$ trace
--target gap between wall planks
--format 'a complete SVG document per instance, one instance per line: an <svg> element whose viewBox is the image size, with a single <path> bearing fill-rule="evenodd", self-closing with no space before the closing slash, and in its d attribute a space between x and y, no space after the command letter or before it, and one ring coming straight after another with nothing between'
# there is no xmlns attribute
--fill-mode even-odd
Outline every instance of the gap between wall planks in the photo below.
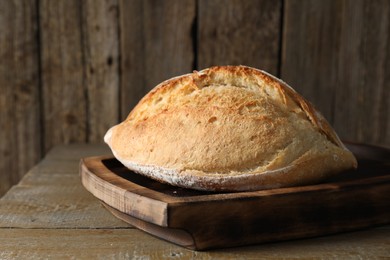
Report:
<svg viewBox="0 0 390 260"><path fill-rule="evenodd" d="M102 142L102 137L109 128L118 122L120 114L119 107L120 76L119 67L119 8L117 0L98 1L92 0L82 1L82 27L83 42L85 87L87 118L86 134L87 142Z"/></svg>
<svg viewBox="0 0 390 260"><path fill-rule="evenodd" d="M198 25L198 53L197 60L199 69L203 69L215 65L246 65L261 69L278 76L279 56L279 46L281 34L282 1L254 0L249 0L245 1L237 0L228 1L222 0L199 0Z"/></svg>
<svg viewBox="0 0 390 260"><path fill-rule="evenodd" d="M284 34L281 77L293 86L298 91L315 104L334 127L342 139L386 145L390 146L390 88L388 83L390 79L390 2L385 0L375 1L364 0L300 1L286 0L285 7Z"/></svg>
<svg viewBox="0 0 390 260"><path fill-rule="evenodd" d="M133 0L120 0L121 56L121 94L121 119L125 119L130 111L147 92L160 82L171 77L191 72L193 69L193 63L195 52L192 40L193 36L192 31L196 13L196 4L195 0L166 0L162 1L150 0L145 1Z"/></svg>
<svg viewBox="0 0 390 260"><path fill-rule="evenodd" d="M0 2L0 58L0 127L0 195L18 181L49 149L60 143L83 142L101 142L107 128L125 118L141 97L159 82L173 76L214 65L241 64L257 67L280 76L316 105L336 128L342 138L385 145L390 145L389 98L389 89L386 85L390 78L389 3L385 1L349 0L340 1L250 0L246 1L230 0L187 0L183 1L101 0L95 1L61 0L57 1L43 0L28 1Z"/></svg>
<svg viewBox="0 0 390 260"><path fill-rule="evenodd" d="M86 107L86 95L84 73L84 58L82 42L81 17L82 12L80 2L76 0L61 1L41 0L39 5L41 65L42 90L43 120L43 144L45 152L58 143L65 142L64 143L86 141L86 131L87 114Z"/></svg>
<svg viewBox="0 0 390 260"><path fill-rule="evenodd" d="M6 192L9 187L17 182L28 170L33 165L41 158L41 144L40 105L39 100L40 96L38 60L37 23L37 5L36 1L27 1L0 1L0 112L0 196Z"/></svg>

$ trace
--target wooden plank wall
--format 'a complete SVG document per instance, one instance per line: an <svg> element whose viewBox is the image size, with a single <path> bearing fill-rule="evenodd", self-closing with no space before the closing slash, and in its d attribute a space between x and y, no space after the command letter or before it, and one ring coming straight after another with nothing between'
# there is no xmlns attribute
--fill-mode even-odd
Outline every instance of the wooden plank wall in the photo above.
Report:
<svg viewBox="0 0 390 260"><path fill-rule="evenodd" d="M390 146L390 85L390 2L386 0L218 0L85 0L12 0L0 2L0 195L16 182L56 144L79 142L101 142L105 131L112 125L123 119L142 96L159 82L170 77L215 65L242 64L264 69L282 78L318 107L343 139Z"/></svg>

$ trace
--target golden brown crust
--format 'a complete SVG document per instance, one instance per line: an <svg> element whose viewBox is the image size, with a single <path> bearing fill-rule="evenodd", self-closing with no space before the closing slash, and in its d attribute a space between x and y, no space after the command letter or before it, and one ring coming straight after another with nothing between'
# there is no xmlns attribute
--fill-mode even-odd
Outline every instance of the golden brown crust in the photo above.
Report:
<svg viewBox="0 0 390 260"><path fill-rule="evenodd" d="M313 106L284 82L262 71L244 66L223 66L215 67L174 78L161 83L142 99L124 122L110 129L105 138L118 159L128 167L147 176L182 187L210 190L250 190L297 185L315 182L343 170L356 167L356 161L352 154L346 149L325 119L317 112Z"/></svg>

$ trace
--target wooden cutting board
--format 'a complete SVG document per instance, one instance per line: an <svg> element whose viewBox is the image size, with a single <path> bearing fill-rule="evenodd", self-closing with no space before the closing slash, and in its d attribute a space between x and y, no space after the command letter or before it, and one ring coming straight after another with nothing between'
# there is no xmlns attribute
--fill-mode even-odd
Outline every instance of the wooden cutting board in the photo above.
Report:
<svg viewBox="0 0 390 260"><path fill-rule="evenodd" d="M360 229L390 223L390 149L356 144L347 144L351 151L357 156L359 164L358 170L344 173L321 184L250 192L220 193L204 192L180 188L160 183L137 174L127 169L113 157L107 156L85 158L81 160L80 171L82 183L86 189L103 202L107 209L117 217L153 235L190 249L199 250L227 247L318 236Z"/></svg>

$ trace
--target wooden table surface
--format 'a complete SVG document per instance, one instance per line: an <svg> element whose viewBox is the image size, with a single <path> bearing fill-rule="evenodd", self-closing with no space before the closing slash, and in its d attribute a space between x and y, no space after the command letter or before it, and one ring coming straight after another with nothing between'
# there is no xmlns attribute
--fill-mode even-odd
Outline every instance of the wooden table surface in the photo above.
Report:
<svg viewBox="0 0 390 260"><path fill-rule="evenodd" d="M47 155L43 161L29 171L19 184L11 188L0 200L0 259L24 258L29 259L39 258L60 259L108 259L193 259L236 259L291 258L354 259L358 258L369 259L382 259L390 257L390 226L385 226L347 233L323 237L219 250L201 252L191 251L153 237L115 218L102 206L98 200L85 190L81 184L78 169L80 157L111 154L105 145L75 145L57 146Z"/></svg>

